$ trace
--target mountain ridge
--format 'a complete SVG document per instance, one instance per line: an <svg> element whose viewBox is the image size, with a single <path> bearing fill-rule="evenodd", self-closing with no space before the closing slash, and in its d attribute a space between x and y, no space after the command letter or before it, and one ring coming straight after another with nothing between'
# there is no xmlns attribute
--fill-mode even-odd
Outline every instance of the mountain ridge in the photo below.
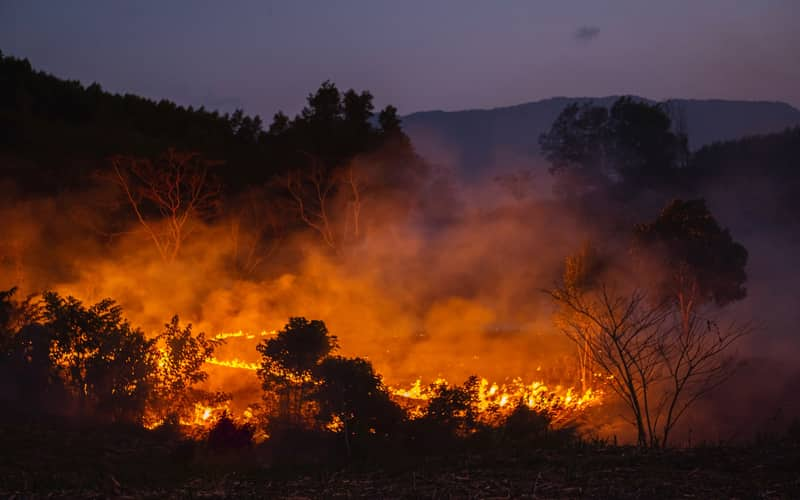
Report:
<svg viewBox="0 0 800 500"><path fill-rule="evenodd" d="M478 176L482 173L514 164L518 167L531 168L541 167L543 163L538 146L538 136L547 130L564 107L573 102L591 102L609 107L620 95L599 97L572 97L560 96L508 106L481 109L477 108L453 111L435 110L420 111L403 116L404 129L421 155L435 164L454 166L468 176ZM754 135L776 132L800 124L800 110L783 101L708 99L672 99L657 101L637 96L632 97L650 103L661 102L667 104L671 112L683 114L687 128L690 148L695 151L708 144Z"/></svg>

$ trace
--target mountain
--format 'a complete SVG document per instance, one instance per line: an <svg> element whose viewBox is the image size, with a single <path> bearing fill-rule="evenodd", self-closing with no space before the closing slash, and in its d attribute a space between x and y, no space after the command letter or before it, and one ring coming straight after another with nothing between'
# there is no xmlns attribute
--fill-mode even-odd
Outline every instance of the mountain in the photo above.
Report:
<svg viewBox="0 0 800 500"><path fill-rule="evenodd" d="M403 117L403 126L420 154L433 163L455 166L466 176L477 176L491 168L516 169L543 166L538 147L538 136L547 130L561 111L570 103L592 101L609 107L619 96L609 96L600 98L580 98L558 97L512 106L484 110L444 111L427 111L414 113ZM669 101L669 110L682 115L688 131L690 148L695 150L714 142L735 139L746 136L780 131L788 127L800 124L800 110L781 102L674 99Z"/></svg>

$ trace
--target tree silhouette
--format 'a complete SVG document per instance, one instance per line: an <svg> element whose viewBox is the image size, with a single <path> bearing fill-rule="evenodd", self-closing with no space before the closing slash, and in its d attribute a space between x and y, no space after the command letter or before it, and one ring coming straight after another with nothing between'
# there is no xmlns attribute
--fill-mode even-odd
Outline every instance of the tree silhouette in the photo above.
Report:
<svg viewBox="0 0 800 500"><path fill-rule="evenodd" d="M577 194L582 190L604 188L610 181L612 168L608 150L608 110L600 106L573 103L565 108L555 120L549 131L540 135L539 142L542 152L551 165L550 170L552 174L562 176L565 180L563 189L569 189L571 194Z"/></svg>
<svg viewBox="0 0 800 500"><path fill-rule="evenodd" d="M216 452L222 451L239 450L252 446L255 430L254 426L247 424L237 424L225 411L213 426L209 432L207 440L209 447Z"/></svg>
<svg viewBox="0 0 800 500"><path fill-rule="evenodd" d="M678 303L683 315L687 315L697 306L710 302L723 306L746 296L745 284L747 277L745 269L749 252L739 243L734 241L729 231L722 228L706 207L705 199L690 200L675 200L668 204L653 222L640 224L635 227L635 243L645 259L652 258L664 261L664 269L670 270L662 281L663 293L671 297Z"/></svg>
<svg viewBox="0 0 800 500"><path fill-rule="evenodd" d="M159 348L157 364L154 375L154 385L152 393L152 407L157 421L174 420L179 421L189 413L197 402L218 399L215 395L196 389L195 385L206 380L209 375L202 369L206 360L213 356L214 351L223 341L206 338L203 332L193 334L191 323L181 328L179 318L176 314L164 327L164 331L155 339Z"/></svg>
<svg viewBox="0 0 800 500"><path fill-rule="evenodd" d="M621 97L614 102L610 109L589 103L569 105L560 113L549 130L539 137L539 144L546 158L551 164L551 173L560 175L560 187L566 194L579 195L589 190L603 189L615 184L628 188L658 188L668 185L675 180L678 167L684 166L688 153L688 143L684 133L673 131L671 119L662 105L637 101L630 97Z"/></svg>
<svg viewBox="0 0 800 500"><path fill-rule="evenodd" d="M145 159L117 156L111 159L113 172L106 176L120 187L138 222L154 245L162 259L167 262L173 262L178 255L184 242L195 228L196 223L213 214L218 207L220 186L209 173L209 167L215 163L203 160L197 153L183 153L170 149L155 161Z"/></svg>
<svg viewBox="0 0 800 500"><path fill-rule="evenodd" d="M382 134L386 137L390 137L397 134L402 134L401 121L397 113L397 108L391 105L387 105L384 109L379 112L378 121Z"/></svg>
<svg viewBox="0 0 800 500"><path fill-rule="evenodd" d="M151 378L156 362L153 346L155 341L146 339L140 330L133 329L123 317L121 308L108 298L88 307L73 297L63 298L52 292L43 294L42 315L42 325L50 334L50 364L55 376L62 380L77 400L81 414L86 415L95 412L115 420L141 420L151 387Z"/></svg>
<svg viewBox="0 0 800 500"><path fill-rule="evenodd" d="M319 382L313 396L319 407L318 419L327 424L340 424L348 455L352 454L352 444L371 435L385 436L392 431L402 419L402 411L397 404L392 401L386 388L383 384L380 376L374 372L372 365L366 359L335 357L326 357L315 371Z"/></svg>
<svg viewBox="0 0 800 500"><path fill-rule="evenodd" d="M286 421L289 425L300 426L306 424L309 411L310 396L315 385L315 371L324 358L337 348L337 338L329 334L324 322L317 320L310 321L302 317L292 317L282 330L274 337L266 339L258 344L256 348L262 357L261 366L257 373L268 396L276 396L277 409L276 416Z"/></svg>
<svg viewBox="0 0 800 500"><path fill-rule="evenodd" d="M666 185L673 181L681 159L686 157L688 148L686 136L676 134L672 129L672 122L663 105L659 104L652 105L635 101L630 97L622 97L613 104L609 113L608 125L609 151L616 170L630 187L656 187Z"/></svg>
<svg viewBox="0 0 800 500"><path fill-rule="evenodd" d="M0 291L0 355L3 356L3 359L9 355L12 349L15 332L12 322L14 317L15 307L12 301L13 296L17 291L16 286L6 291Z"/></svg>
<svg viewBox="0 0 800 500"><path fill-rule="evenodd" d="M431 424L441 432L454 436L466 436L475 431L478 423L479 381L478 376L470 376L462 386L451 386L446 383L432 384L433 395L429 400L423 416L423 421Z"/></svg>
<svg viewBox="0 0 800 500"><path fill-rule="evenodd" d="M655 222L636 226L634 243L637 257L633 262L617 260L615 267L601 264L613 260L610 256L592 257L585 252L568 260L563 280L551 294L561 307L558 325L564 332L608 379L609 385L627 405L637 432L639 445L645 447L665 447L677 423L694 403L729 377L734 367L727 353L742 336L749 333L749 326L733 323L722 326L708 306L721 306L744 296L746 250L718 225L701 200L685 202L679 200L669 204Z"/></svg>

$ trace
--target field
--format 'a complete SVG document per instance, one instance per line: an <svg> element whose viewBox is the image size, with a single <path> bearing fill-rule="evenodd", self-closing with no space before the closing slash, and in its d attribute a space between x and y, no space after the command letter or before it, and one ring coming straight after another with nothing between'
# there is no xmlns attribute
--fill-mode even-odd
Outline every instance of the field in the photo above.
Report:
<svg viewBox="0 0 800 500"><path fill-rule="evenodd" d="M772 441L738 447L702 446L690 449L643 452L627 447L588 446L558 450L490 451L479 455L462 453L449 456L357 461L335 464L287 465L257 449L220 455L209 452L201 442L182 441L138 428L13 422L3 425L0 442L0 497L7 498L310 498L755 498L800 498L800 446L786 441Z"/></svg>

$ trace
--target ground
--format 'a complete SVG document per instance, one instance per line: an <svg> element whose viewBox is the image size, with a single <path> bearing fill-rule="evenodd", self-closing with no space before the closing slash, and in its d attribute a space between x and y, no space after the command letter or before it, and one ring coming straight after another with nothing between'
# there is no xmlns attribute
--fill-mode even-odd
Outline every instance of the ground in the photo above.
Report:
<svg viewBox="0 0 800 500"><path fill-rule="evenodd" d="M800 445L775 441L738 447L706 446L680 450L642 452L632 448L591 446L556 450L492 451L480 454L462 453L447 457L408 459L393 458L391 462L357 461L335 466L308 465L291 467L268 460L257 450L222 455L208 452L201 444L179 443L158 435L131 427L71 426L48 426L16 423L2 426L0 434L0 498L76 497L87 498L495 498L693 498L800 498Z"/></svg>

